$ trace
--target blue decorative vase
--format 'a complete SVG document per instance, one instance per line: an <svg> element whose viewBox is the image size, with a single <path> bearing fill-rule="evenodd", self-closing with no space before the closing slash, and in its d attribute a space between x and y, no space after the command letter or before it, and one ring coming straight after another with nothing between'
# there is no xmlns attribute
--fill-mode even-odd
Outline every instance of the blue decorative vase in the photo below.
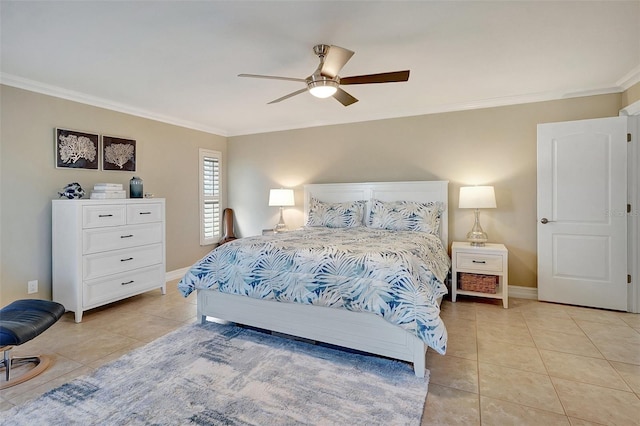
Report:
<svg viewBox="0 0 640 426"><path fill-rule="evenodd" d="M130 198L143 198L143 182L141 178L137 177L134 176L130 181Z"/></svg>

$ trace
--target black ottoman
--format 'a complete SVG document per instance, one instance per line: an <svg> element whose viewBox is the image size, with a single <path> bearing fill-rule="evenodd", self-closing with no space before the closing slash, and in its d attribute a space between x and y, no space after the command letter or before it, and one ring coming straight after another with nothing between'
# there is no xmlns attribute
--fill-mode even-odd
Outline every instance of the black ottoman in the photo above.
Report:
<svg viewBox="0 0 640 426"><path fill-rule="evenodd" d="M35 376L45 370L49 362L47 358L45 363L42 357L10 357L10 351L14 346L18 346L38 336L60 319L65 312L64 306L56 302L34 299L16 300L0 310L0 348L4 353L4 357L0 362L0 366L5 368L6 383L0 384L0 390L23 382ZM11 367L19 364L34 362L37 366L21 376L10 380Z"/></svg>

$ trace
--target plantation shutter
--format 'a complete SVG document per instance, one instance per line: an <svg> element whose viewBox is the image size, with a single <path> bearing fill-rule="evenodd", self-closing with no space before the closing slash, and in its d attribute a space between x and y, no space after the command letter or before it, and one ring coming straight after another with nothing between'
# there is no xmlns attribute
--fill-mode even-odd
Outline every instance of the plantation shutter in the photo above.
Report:
<svg viewBox="0 0 640 426"><path fill-rule="evenodd" d="M200 149L200 166L201 170L200 187L201 230L200 245L207 245L216 243L220 239L221 217L221 153L214 151Z"/></svg>

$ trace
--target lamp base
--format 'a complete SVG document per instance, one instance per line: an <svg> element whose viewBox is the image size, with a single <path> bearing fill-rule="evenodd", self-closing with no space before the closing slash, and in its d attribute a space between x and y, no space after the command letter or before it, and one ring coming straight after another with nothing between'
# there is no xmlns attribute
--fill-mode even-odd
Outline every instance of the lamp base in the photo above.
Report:
<svg viewBox="0 0 640 426"><path fill-rule="evenodd" d="M288 231L288 230L287 226L283 223L278 223L273 229L275 233Z"/></svg>
<svg viewBox="0 0 640 426"><path fill-rule="evenodd" d="M488 240L488 236L483 230L480 224L479 217L479 209L475 209L475 222L473 227L471 231L467 235L467 240L472 246L481 247L485 245Z"/></svg>
<svg viewBox="0 0 640 426"><path fill-rule="evenodd" d="M288 231L288 229L284 221L283 216L283 207L280 207L280 214L279 223L274 227L274 231L275 233Z"/></svg>
<svg viewBox="0 0 640 426"><path fill-rule="evenodd" d="M482 247L486 245L484 244L488 241L488 237L487 234L483 232L477 233L473 232L469 232L467 235L467 240L470 244L471 246Z"/></svg>

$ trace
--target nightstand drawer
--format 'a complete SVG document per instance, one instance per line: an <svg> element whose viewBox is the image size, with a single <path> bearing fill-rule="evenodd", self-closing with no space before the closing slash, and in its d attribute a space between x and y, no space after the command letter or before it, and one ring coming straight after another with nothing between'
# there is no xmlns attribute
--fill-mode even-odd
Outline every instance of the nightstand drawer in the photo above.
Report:
<svg viewBox="0 0 640 426"><path fill-rule="evenodd" d="M481 271L502 272L503 268L503 257L499 255L493 255L485 254L481 255L468 253L458 253L456 257L456 265L457 269L471 269Z"/></svg>

